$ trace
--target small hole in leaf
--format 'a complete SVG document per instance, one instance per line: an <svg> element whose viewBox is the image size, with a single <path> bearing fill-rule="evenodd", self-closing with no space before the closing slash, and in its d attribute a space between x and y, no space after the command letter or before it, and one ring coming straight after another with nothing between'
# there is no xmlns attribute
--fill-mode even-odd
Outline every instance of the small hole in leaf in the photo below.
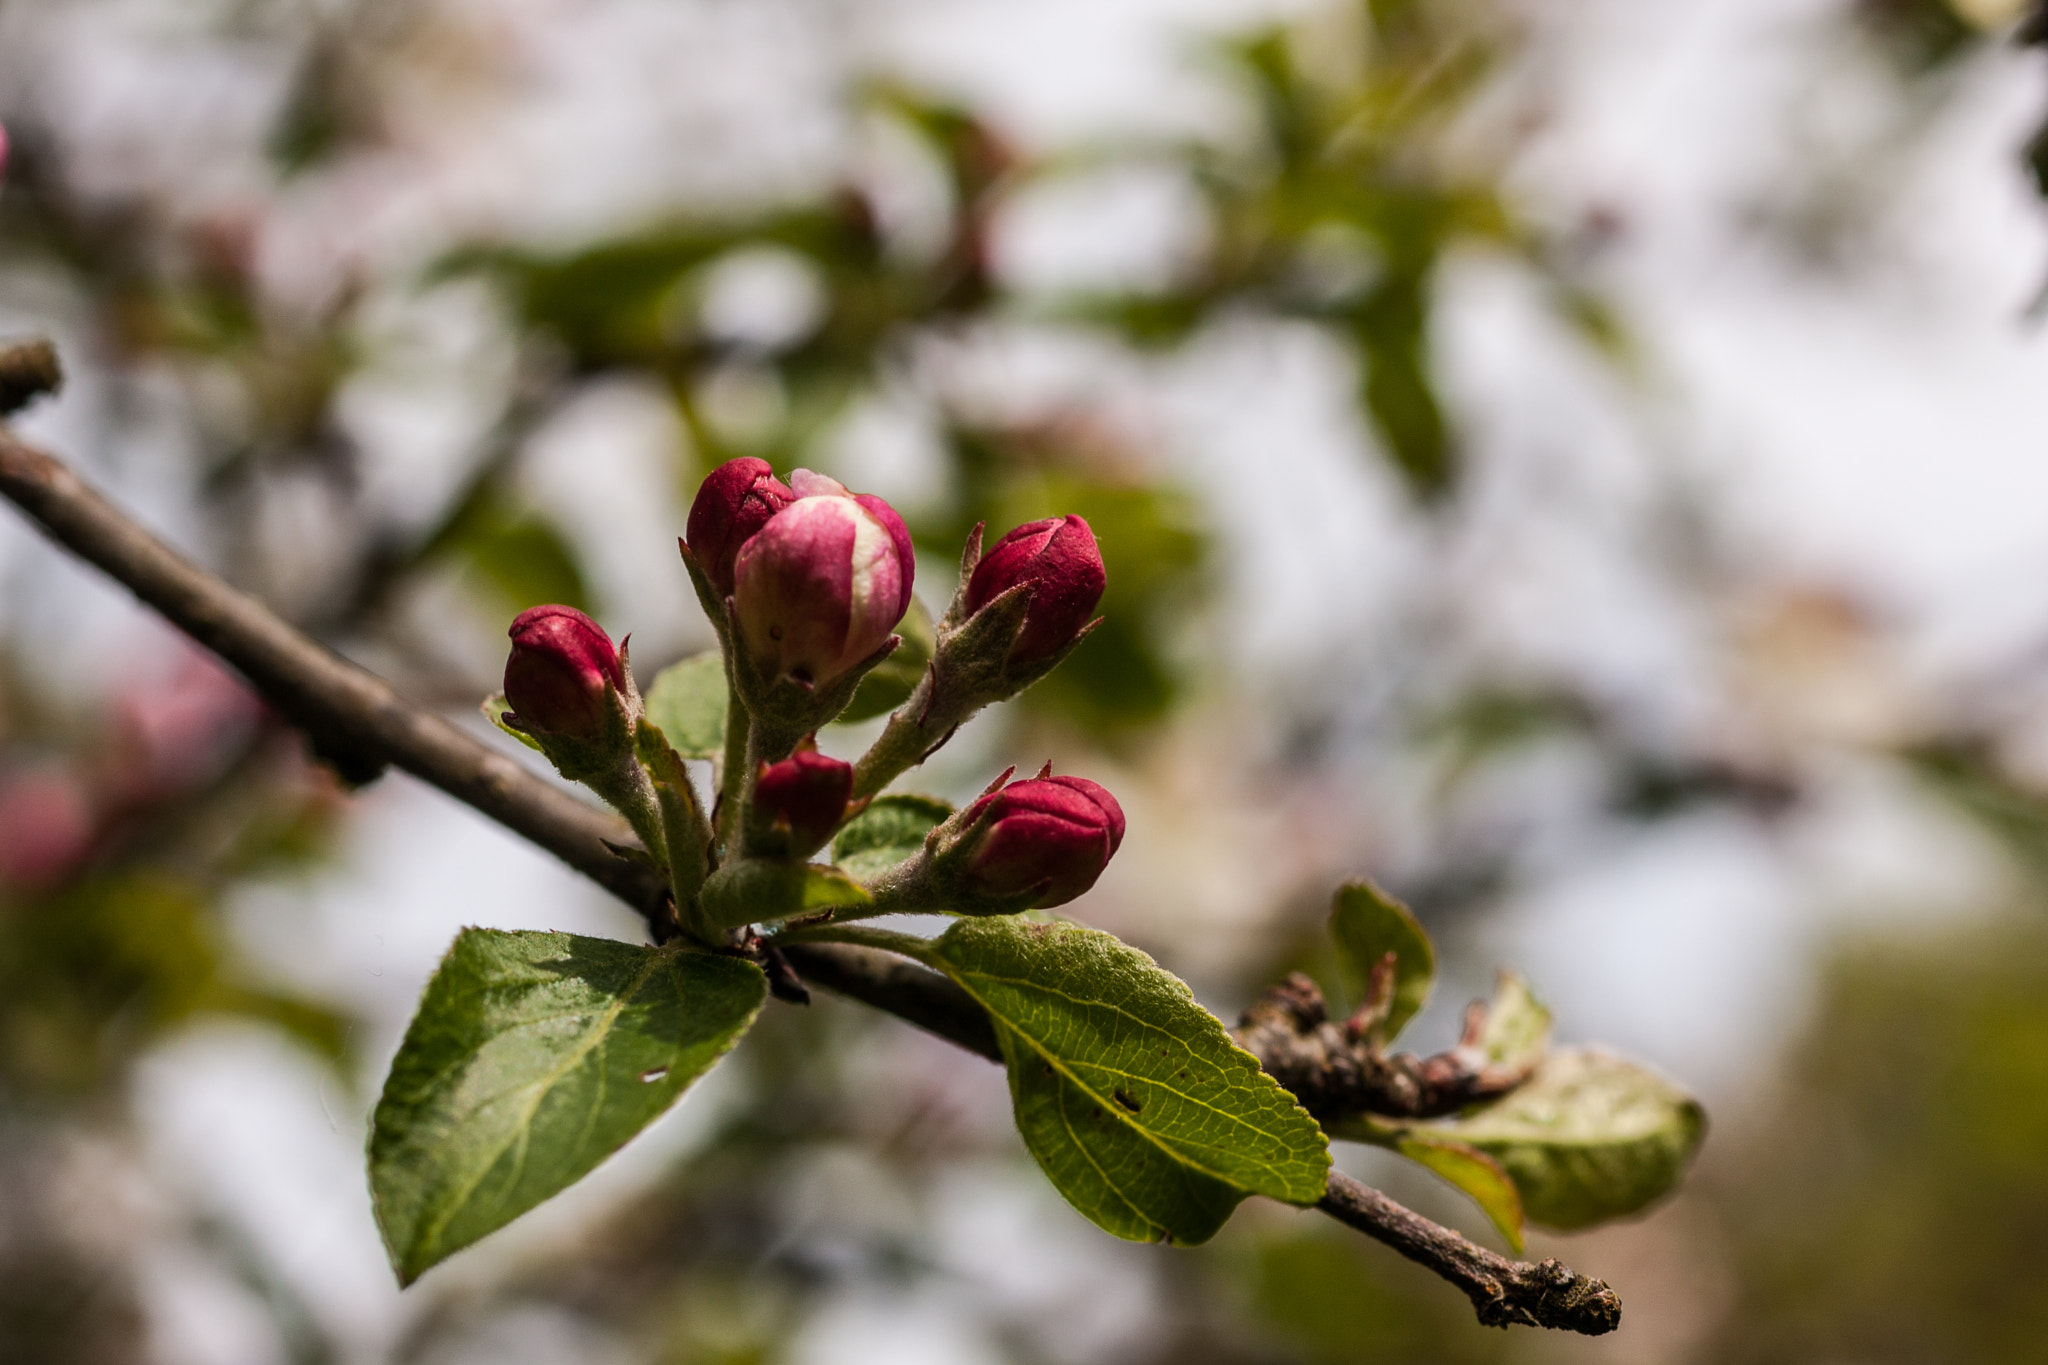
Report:
<svg viewBox="0 0 2048 1365"><path fill-rule="evenodd" d="M661 1066L642 1072L639 1077L640 1081L644 1083L655 1083L665 1078L669 1071L668 1066Z"/></svg>
<svg viewBox="0 0 2048 1365"><path fill-rule="evenodd" d="M1113 1098L1119 1105L1132 1114L1138 1113L1142 1105L1126 1091L1121 1088L1113 1092Z"/></svg>

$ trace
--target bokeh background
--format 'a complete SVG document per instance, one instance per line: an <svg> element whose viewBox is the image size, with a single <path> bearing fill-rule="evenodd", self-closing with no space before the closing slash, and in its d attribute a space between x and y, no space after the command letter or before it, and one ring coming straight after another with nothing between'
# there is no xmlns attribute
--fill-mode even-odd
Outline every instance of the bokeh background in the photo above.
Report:
<svg viewBox="0 0 2048 1365"><path fill-rule="evenodd" d="M0 1362L87 1365L1282 1362L2036 1362L2048 1345L2036 1236L2048 1203L2048 224L2027 150L2048 109L2048 59L2014 42L2017 0L0 0L0 333L56 336L71 384L20 422L171 540L419 698L477 726L516 609L567 600L631 637L641 674L711 643L672 548L697 479L736 453L820 468L896 502L919 538L921 597L941 608L965 529L1078 510L1098 529L1111 573L1106 625L1054 679L966 731L916 782L959 797L1011 762L1091 774L1123 798L1131 838L1078 915L1152 951L1227 1017L1285 968L1311 966L1331 885L1367 873L1411 901L1446 953L1446 977L1415 1041L1443 1040L1499 962L1527 971L1570 1039L1616 1044L1699 1091L1715 1125L1684 1191L1634 1223L1535 1244L1622 1290L1624 1329L1596 1343L1481 1330L1457 1293L1322 1218L1254 1205L1196 1251L1117 1244L1064 1207L1022 1154L997 1069L839 1001L781 1008L687 1101L588 1181L399 1294L378 1247L361 1172L365 1117L420 987L461 924L638 936L638 921L546 858L403 776L350 793L236 682L108 584L0 517ZM1345 1165L1485 1240L1479 1212L1422 1173L1347 1151Z"/></svg>

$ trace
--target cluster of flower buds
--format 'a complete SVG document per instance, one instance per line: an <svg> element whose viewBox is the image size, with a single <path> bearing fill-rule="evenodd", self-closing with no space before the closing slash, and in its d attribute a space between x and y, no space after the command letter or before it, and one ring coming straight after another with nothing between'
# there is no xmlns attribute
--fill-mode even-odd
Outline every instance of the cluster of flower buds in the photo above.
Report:
<svg viewBox="0 0 2048 1365"><path fill-rule="evenodd" d="M680 756L649 723L624 650L583 613L564 606L536 607L513 621L501 723L544 752L566 776L585 782L629 818L652 859L668 871L681 929L715 945L762 897L758 921L796 914L824 897L842 916L910 909L992 915L1066 904L1092 887L1123 839L1124 817L1114 797L1094 782L1050 773L1015 783L1007 772L975 801L934 828L918 854L858 885L842 871L806 863L893 778L927 754L973 709L1015 695L1069 654L1086 634L1107 580L1095 537L1078 515L1033 522L1009 532L983 555L978 527L920 682L859 766L817 753L814 732L844 712L860 680L901 642L895 632L912 603L914 555L904 522L886 502L804 469L783 483L764 460L729 461L706 478L689 512L682 557L724 648L727 727L716 827L703 815Z"/></svg>

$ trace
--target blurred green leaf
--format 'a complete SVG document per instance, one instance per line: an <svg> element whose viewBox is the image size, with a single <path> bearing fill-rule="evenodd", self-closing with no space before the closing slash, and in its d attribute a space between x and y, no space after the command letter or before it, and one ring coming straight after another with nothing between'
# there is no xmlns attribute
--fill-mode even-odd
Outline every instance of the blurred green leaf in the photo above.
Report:
<svg viewBox="0 0 2048 1365"><path fill-rule="evenodd" d="M539 516L514 507L493 483L481 486L422 550L422 559L452 561L469 569L502 596L516 610L554 602L587 611L591 607L576 553L559 531Z"/></svg>
<svg viewBox="0 0 2048 1365"><path fill-rule="evenodd" d="M1548 1051L1553 1020L1550 1011L1537 1000L1521 975L1509 970L1501 970L1477 1045L1490 1064L1512 1067L1534 1064Z"/></svg>
<svg viewBox="0 0 2048 1365"><path fill-rule="evenodd" d="M1705 1114L1698 1102L1648 1070L1603 1051L1586 1049L1554 1052L1531 1080L1500 1100L1453 1121L1412 1125L1405 1132L1424 1139L1446 1138L1470 1145L1495 1159L1514 1178L1530 1221L1561 1230L1574 1230L1637 1212L1672 1190L1705 1135Z"/></svg>
<svg viewBox="0 0 2048 1365"><path fill-rule="evenodd" d="M892 654L863 678L847 708L837 719L842 723L853 723L891 712L908 699L929 664L935 644L934 625L930 614L921 601L914 597L906 614L895 630L903 641Z"/></svg>
<svg viewBox="0 0 2048 1365"><path fill-rule="evenodd" d="M729 692L722 656L716 649L685 659L662 670L643 695L646 718L658 727L672 748L684 759L719 759L723 756Z"/></svg>
<svg viewBox="0 0 2048 1365"><path fill-rule="evenodd" d="M881 796L837 834L832 847L832 860L849 875L866 881L920 851L929 832L954 812L949 803L908 793Z"/></svg>
<svg viewBox="0 0 2048 1365"><path fill-rule="evenodd" d="M738 958L650 948L565 934L464 929L431 981L397 1054L375 1114L368 1153L375 1217L402 1284L572 1184L670 1107L745 1032L766 996L765 980L756 966Z"/></svg>
<svg viewBox="0 0 2048 1365"><path fill-rule="evenodd" d="M993 918L960 920L922 954L988 1008L1004 1050L1019 1131L1041 1168L1069 1202L1103 1229L1125 1239L1200 1243L1213 1235L1243 1198L1255 1193L1302 1206L1320 1199L1328 1178L1327 1140L1312 1118L1245 1053L1181 981L1108 934L1070 924Z"/></svg>
<svg viewBox="0 0 2048 1365"><path fill-rule="evenodd" d="M1395 955L1393 994L1390 1010L1382 1029L1388 1043L1395 1039L1409 1020L1425 1006L1433 988L1436 969L1434 949L1430 939L1407 907L1364 879L1345 884L1335 893L1329 924L1354 1001L1365 998L1372 973L1388 952Z"/></svg>
<svg viewBox="0 0 2048 1365"><path fill-rule="evenodd" d="M701 895L702 906L715 927L734 928L824 910L862 907L872 903L872 896L840 868L817 864L742 857L724 864L705 882Z"/></svg>

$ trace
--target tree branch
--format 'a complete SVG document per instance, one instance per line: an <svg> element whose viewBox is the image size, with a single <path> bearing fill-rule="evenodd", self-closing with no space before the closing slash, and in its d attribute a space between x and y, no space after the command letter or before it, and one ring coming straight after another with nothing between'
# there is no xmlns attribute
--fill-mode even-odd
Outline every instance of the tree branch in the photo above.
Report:
<svg viewBox="0 0 2048 1365"><path fill-rule="evenodd" d="M555 854L659 924L665 891L657 875L615 855L605 845L631 839L624 823L549 784L445 720L409 706L382 680L296 631L270 610L184 558L121 513L58 461L0 428L0 492L21 507L51 538L130 588L139 598L240 671L271 706L308 735L317 752L367 776L388 763L411 773Z"/></svg>
<svg viewBox="0 0 2048 1365"><path fill-rule="evenodd" d="M59 544L107 573L234 667L324 754L340 754L373 772L387 764L413 774L561 858L644 914L659 940L669 922L664 889L657 875L612 853L605 844L626 838L625 824L572 797L442 719L409 706L385 682L301 634L256 601L191 563L120 512L58 461L0 428L0 490ZM1599 1334L1617 1326L1620 1302L1605 1284L1579 1276L1556 1262L1512 1263L1339 1173L1318 1208L1429 1268L1467 1292L1487 1325L1529 1324ZM791 965L812 982L899 1017L984 1058L1001 1060L990 1021L969 995L937 973L879 951L846 945L792 944L781 948ZM6 374L19 348L0 349L0 374Z"/></svg>
<svg viewBox="0 0 2048 1365"><path fill-rule="evenodd" d="M1393 1201L1380 1192L1338 1171L1331 1172L1328 1189L1317 1209L1378 1240L1459 1287L1470 1297L1482 1325L1505 1327L1516 1324L1564 1329L1588 1335L1602 1335L1619 1327L1621 1302L1605 1282L1580 1275L1553 1258L1537 1263L1509 1261Z"/></svg>

